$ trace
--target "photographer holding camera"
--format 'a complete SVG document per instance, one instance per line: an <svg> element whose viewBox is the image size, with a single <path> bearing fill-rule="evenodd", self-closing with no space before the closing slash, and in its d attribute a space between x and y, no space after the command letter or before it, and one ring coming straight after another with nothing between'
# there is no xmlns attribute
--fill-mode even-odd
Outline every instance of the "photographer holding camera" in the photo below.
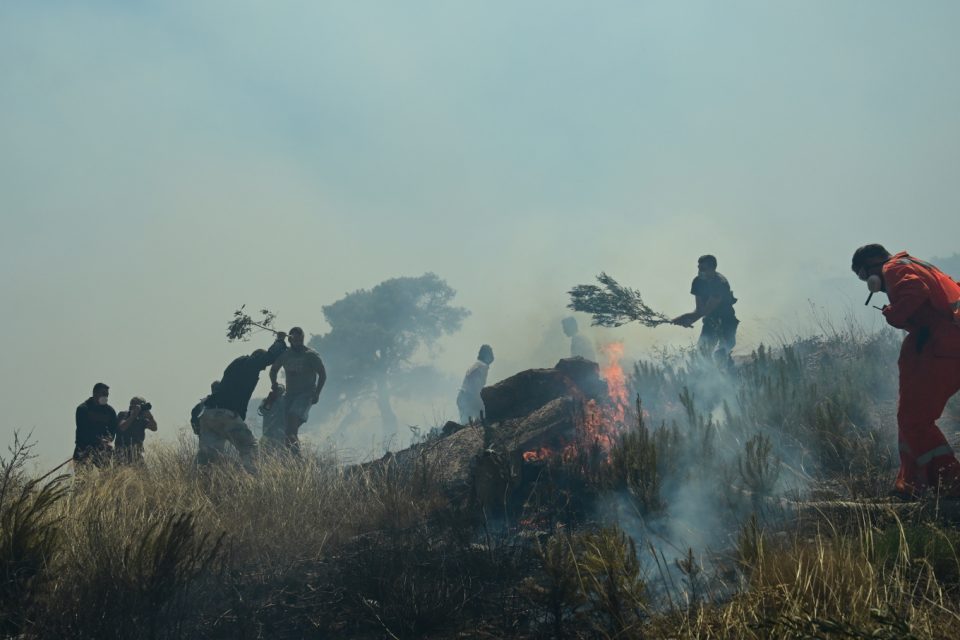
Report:
<svg viewBox="0 0 960 640"><path fill-rule="evenodd" d="M157 431L157 423L151 412L152 405L141 397L134 397L130 400L129 409L118 414L118 423L115 441L115 456L119 462L130 464L143 463L143 448L146 430Z"/></svg>

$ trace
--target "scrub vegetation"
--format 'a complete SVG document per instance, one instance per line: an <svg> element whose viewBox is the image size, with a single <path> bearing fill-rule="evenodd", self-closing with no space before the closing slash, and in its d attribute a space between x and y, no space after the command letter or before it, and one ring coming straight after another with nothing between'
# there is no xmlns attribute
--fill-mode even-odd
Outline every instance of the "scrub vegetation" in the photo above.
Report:
<svg viewBox="0 0 960 640"><path fill-rule="evenodd" d="M300 459L263 458L256 477L229 463L204 472L196 470L192 441L149 448L145 468L107 467L70 476L31 478L29 445L14 443L0 470L0 631L10 638L954 638L960 618L960 533L951 520L952 505L933 496L918 503L891 502L885 497L896 468L895 418L897 335L847 329L758 350L738 364L736 375L723 374L690 353L635 364L629 383L637 404L606 461L587 455L538 463L533 479L516 485L499 511L476 508L467 491L453 492L432 479L429 465L403 475L389 463L343 466L333 454L315 452ZM949 434L957 429L952 406L942 424Z"/></svg>

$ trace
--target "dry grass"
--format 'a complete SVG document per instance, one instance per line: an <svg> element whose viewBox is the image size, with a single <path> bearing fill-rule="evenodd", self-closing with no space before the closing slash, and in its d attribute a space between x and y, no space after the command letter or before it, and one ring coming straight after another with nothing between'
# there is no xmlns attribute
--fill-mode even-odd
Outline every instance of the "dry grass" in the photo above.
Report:
<svg viewBox="0 0 960 640"><path fill-rule="evenodd" d="M193 442L150 449L144 468L113 467L87 470L72 479L31 480L24 472L30 449L18 445L0 469L0 631L21 638L278 638L953 638L960 619L960 533L930 520L854 512L842 519L797 520L801 513L768 508L801 481L824 481L849 496L870 495L889 481L889 462L878 448L885 440L890 407L870 401L891 382L878 368L891 355L884 337L849 337L801 342L779 352L759 351L734 381L709 379L694 361L639 365L633 383L653 417L623 434L606 467L585 473L577 467L549 469L522 500L531 510L495 521L442 489L435 465L400 469L393 463L345 467L330 455L264 458L255 477L231 463L201 471L193 463ZM723 548L685 550L669 558L655 535L678 514L677 501L691 494L723 515L713 525L733 532ZM644 528L603 506L613 499L632 506ZM853 377L854 359L869 369Z"/></svg>
<svg viewBox="0 0 960 640"><path fill-rule="evenodd" d="M60 523L55 538L20 532L55 545L34 573L44 577L5 602L28 604L17 625L24 637L299 637L332 634L348 637L768 638L949 637L957 622L957 532L920 522L882 526L865 517L842 531L820 521L821 533L804 537L763 530L755 518L743 530L737 555L740 585L737 595L690 595L692 582L664 606L652 601L642 560L651 551L618 529L582 523L578 532L557 531L527 536L513 527L480 535L465 515L454 515L439 496L405 491L385 469L345 472L327 460L265 462L256 478L228 465L203 475L190 466L184 450L159 451L141 473L127 468L97 470L76 479L72 491L41 505L38 522ZM699 563L693 553L678 565L692 581Z"/></svg>

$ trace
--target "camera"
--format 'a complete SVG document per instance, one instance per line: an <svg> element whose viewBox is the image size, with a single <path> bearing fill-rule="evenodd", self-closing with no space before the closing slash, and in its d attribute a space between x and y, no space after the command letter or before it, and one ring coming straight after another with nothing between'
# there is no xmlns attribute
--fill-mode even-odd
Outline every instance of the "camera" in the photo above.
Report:
<svg viewBox="0 0 960 640"><path fill-rule="evenodd" d="M151 410L152 408L152 404L148 402L143 402L145 403L140 404L140 408L141 412L146 412Z"/></svg>

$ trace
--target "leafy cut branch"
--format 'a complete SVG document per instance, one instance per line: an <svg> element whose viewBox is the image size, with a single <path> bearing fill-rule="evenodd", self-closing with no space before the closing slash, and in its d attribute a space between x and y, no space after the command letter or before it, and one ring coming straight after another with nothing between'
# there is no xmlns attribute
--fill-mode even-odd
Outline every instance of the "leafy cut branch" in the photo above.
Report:
<svg viewBox="0 0 960 640"><path fill-rule="evenodd" d="M654 327L672 322L669 317L650 308L643 300L639 291L621 285L605 273L601 272L596 278L602 286L592 285L577 285L568 292L572 300L568 306L572 310L592 314L592 326L618 327L631 322L638 322L648 327Z"/></svg>
<svg viewBox="0 0 960 640"><path fill-rule="evenodd" d="M259 321L256 321L244 312L245 305L242 305L239 309L235 310L233 319L228 324L227 335L228 341L248 340L255 327L275 333L278 331L272 327L275 319L276 315L267 309L262 309L260 313L262 317Z"/></svg>

